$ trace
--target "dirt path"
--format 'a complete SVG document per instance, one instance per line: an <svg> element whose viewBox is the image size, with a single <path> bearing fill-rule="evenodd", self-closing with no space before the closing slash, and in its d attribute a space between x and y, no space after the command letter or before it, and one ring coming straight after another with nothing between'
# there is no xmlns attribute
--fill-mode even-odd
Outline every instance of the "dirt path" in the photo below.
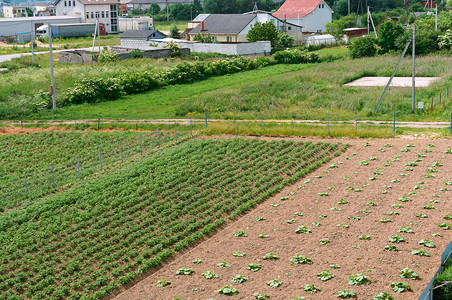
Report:
<svg viewBox="0 0 452 300"><path fill-rule="evenodd" d="M340 142L350 142L351 146L346 152L317 171L279 193L236 221L230 223L221 231L184 254L175 256L173 261L115 298L119 300L144 299L172 299L177 296L184 300L213 299L253 299L253 292L266 293L273 299L292 299L301 295L307 299L336 299L336 293L344 288L357 292L357 299L369 299L381 292L390 292L399 300L417 299L440 265L440 256L452 237L452 230L443 230L436 224L446 222L442 217L452 212L450 202L452 191L439 191L448 186L443 183L451 178L452 154L445 154L444 150L452 144L447 140L414 139L409 141L399 139L369 140L370 146L364 147L362 140L344 140ZM347 283L347 277L360 273L369 277L371 285L352 286ZM405 281L411 285L412 291L398 294L390 290L389 283ZM415 270L420 276L420 280L402 279L396 273L406 267ZM231 297L220 295L217 290L227 285L231 285L239 290L238 295ZM312 259L313 264L295 265L289 262L296 253ZM318 280L317 273L328 269L335 277L327 281ZM310 295L301 288L308 284L314 284L322 290ZM430 253L431 257L412 255L411 250L422 247ZM178 268L191 268L195 272L189 276L176 276ZM246 276L249 280L243 284L229 282L238 274ZM399 234L407 240L398 244L388 242L388 238ZM418 244L421 239L434 240L435 248L427 248ZM264 268L256 273L245 269L251 263L258 263ZM219 278L205 279L200 275L208 270L218 274ZM308 234L294 233L298 226L306 226L313 232ZM266 283L275 279L282 281L282 287L270 288ZM427 169L438 160L443 166L434 168L439 172L427 173ZM263 256L271 252L278 256L278 260L264 260ZM157 287L156 282L163 279L172 283L166 287ZM384 250L385 245L395 245L400 251L390 252ZM398 233L403 226L411 227L414 233ZM248 237L234 237L233 233L243 229ZM216 265L222 260L230 263L231 267L220 268ZM235 257L231 254L236 251L247 253L244 257ZM402 195L412 200L408 202L397 201ZM407 167L407 163L417 160L418 166ZM325 245L320 244L320 239L328 239L330 243ZM362 235L371 235L369 240L358 239ZM379 222L383 217L392 221L387 223ZM415 217L421 213L427 214L427 218ZM256 222L255 217L264 217L264 221ZM193 263L194 258L202 260L200 264ZM331 269L332 264L340 265L338 269ZM430 205L435 209L424 209L424 205ZM342 198L348 204L337 204ZM425 178L425 174L433 174L435 177ZM338 168L329 168L333 162ZM406 147L409 142L416 147ZM268 238L258 238L263 233ZM351 221L350 216L360 217ZM399 215L387 215L394 211ZM339 224L349 225L343 229ZM303 212L301 217L294 212ZM323 197L318 193L329 193ZM426 156L418 158L417 153ZM432 142L436 147L428 147ZM288 201L280 198L288 196ZM276 208L270 204L280 204ZM362 164L365 159L369 165ZM411 151L402 152L404 148ZM304 182L309 178L311 183ZM440 236L432 236L438 232Z"/></svg>
<svg viewBox="0 0 452 300"><path fill-rule="evenodd" d="M100 124L115 124L119 123L130 124L172 124L176 122L179 124L189 124L191 119L140 119L136 120L116 119L118 120L110 119L85 119L83 120L49 120L41 121L43 120L27 121L10 121L4 120L0 122L4 124L21 125L21 124L28 125L44 124L57 126L58 125L89 124L96 124L100 121ZM396 121L395 123L396 127L415 128L449 128L452 124L449 122L414 122ZM357 125L393 126L393 121L388 121L360 120ZM296 124L304 124L327 125L327 121L315 120L292 120ZM347 124L352 125L356 123L353 119L348 121L330 121L330 124L335 125L345 125ZM293 122L290 120L264 120L264 123L288 123ZM208 119L208 122L232 122L231 120L215 119ZM205 119L192 119L192 123L204 123ZM236 120L236 122L252 122L253 120ZM256 122L260 122L260 120L254 120Z"/></svg>

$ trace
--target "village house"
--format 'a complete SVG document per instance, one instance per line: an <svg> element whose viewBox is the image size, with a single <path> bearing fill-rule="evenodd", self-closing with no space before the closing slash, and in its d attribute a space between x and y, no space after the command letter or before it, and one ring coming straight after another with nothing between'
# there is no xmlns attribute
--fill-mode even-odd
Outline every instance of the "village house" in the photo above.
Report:
<svg viewBox="0 0 452 300"><path fill-rule="evenodd" d="M27 13L26 8L25 6L3 6L3 16L6 18L12 18L23 17L27 17ZM33 16L28 16L31 17Z"/></svg>
<svg viewBox="0 0 452 300"><path fill-rule="evenodd" d="M104 25L107 34L119 33L118 20L118 11L120 3L118 0L57 0L55 3L57 16L73 16L81 18L81 23L95 23L99 18L99 23Z"/></svg>
<svg viewBox="0 0 452 300"><path fill-rule="evenodd" d="M272 16L303 27L304 33L321 33L325 31L325 24L332 22L332 15L333 11L324 0L306 0L302 1L298 0L286 0L282 6Z"/></svg>

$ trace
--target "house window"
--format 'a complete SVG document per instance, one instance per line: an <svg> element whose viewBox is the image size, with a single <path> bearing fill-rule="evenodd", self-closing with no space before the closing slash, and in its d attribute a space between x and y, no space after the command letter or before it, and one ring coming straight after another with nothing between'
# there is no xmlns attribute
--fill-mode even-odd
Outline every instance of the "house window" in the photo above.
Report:
<svg viewBox="0 0 452 300"><path fill-rule="evenodd" d="M67 4L67 1L64 1L64 5L66 8Z"/></svg>
<svg viewBox="0 0 452 300"><path fill-rule="evenodd" d="M324 4L322 4L322 8L324 8Z"/></svg>
<svg viewBox="0 0 452 300"><path fill-rule="evenodd" d="M94 19L94 12L91 12L91 19Z"/></svg>
<svg viewBox="0 0 452 300"><path fill-rule="evenodd" d="M86 18L89 19L89 12L86 13Z"/></svg>
<svg viewBox="0 0 452 300"><path fill-rule="evenodd" d="M73 1L73 6L75 6L75 1Z"/></svg>
<svg viewBox="0 0 452 300"><path fill-rule="evenodd" d="M100 17L100 12L96 11L98 12L95 13L96 19Z"/></svg>
<svg viewBox="0 0 452 300"><path fill-rule="evenodd" d="M105 18L105 14L103 10L101 13L102 18Z"/></svg>
<svg viewBox="0 0 452 300"><path fill-rule="evenodd" d="M69 1L68 6L71 6L71 1Z"/></svg>
<svg viewBox="0 0 452 300"><path fill-rule="evenodd" d="M227 37L227 42L232 42L232 37L227 36L229 37Z"/></svg>
<svg viewBox="0 0 452 300"><path fill-rule="evenodd" d="M288 26L288 30L291 30L292 29L291 26Z"/></svg>
<svg viewBox="0 0 452 300"><path fill-rule="evenodd" d="M108 11L106 11L105 14L106 18L108 18Z"/></svg>

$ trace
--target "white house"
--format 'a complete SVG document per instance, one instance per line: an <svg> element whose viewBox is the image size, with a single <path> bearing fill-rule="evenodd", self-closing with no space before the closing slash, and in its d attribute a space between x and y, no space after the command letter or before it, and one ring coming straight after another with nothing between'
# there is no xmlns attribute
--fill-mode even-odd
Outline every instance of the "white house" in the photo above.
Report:
<svg viewBox="0 0 452 300"><path fill-rule="evenodd" d="M306 33L320 33L324 31L326 23L332 22L332 15L333 11L324 0L286 0L282 6L273 15L278 18L297 25L303 26L303 31Z"/></svg>
<svg viewBox="0 0 452 300"><path fill-rule="evenodd" d="M118 33L118 9L120 4L119 0L57 0L55 3L57 16L71 16L80 17L82 23L95 23L98 18L100 23L105 25L106 33L111 34Z"/></svg>
<svg viewBox="0 0 452 300"><path fill-rule="evenodd" d="M3 16L6 18L15 18L20 17L27 16L27 14L26 7L20 6L3 6Z"/></svg>
<svg viewBox="0 0 452 300"><path fill-rule="evenodd" d="M247 38L247 34L256 23L261 23L272 22L280 32L285 32L293 37L298 44L300 44L302 40L302 27L297 25L286 22L275 17L268 13L248 13L246 14L201 14L192 21L192 25L193 29L188 33L191 41L198 34L210 35L213 40L224 43L235 43L248 42Z"/></svg>

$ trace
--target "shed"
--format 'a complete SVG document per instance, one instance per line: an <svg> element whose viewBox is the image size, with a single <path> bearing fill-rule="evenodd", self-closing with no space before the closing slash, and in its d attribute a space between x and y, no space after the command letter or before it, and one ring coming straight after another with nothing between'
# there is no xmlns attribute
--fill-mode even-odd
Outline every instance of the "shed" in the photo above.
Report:
<svg viewBox="0 0 452 300"><path fill-rule="evenodd" d="M316 45L325 44L330 45L336 42L335 38L331 35L312 35L314 36L310 36L307 38L306 45Z"/></svg>
<svg viewBox="0 0 452 300"><path fill-rule="evenodd" d="M166 35L159 31L155 30L129 30L124 32L124 33L120 35L121 45L122 46L130 46L134 47L145 46L149 46L152 39L162 39L166 38Z"/></svg>

